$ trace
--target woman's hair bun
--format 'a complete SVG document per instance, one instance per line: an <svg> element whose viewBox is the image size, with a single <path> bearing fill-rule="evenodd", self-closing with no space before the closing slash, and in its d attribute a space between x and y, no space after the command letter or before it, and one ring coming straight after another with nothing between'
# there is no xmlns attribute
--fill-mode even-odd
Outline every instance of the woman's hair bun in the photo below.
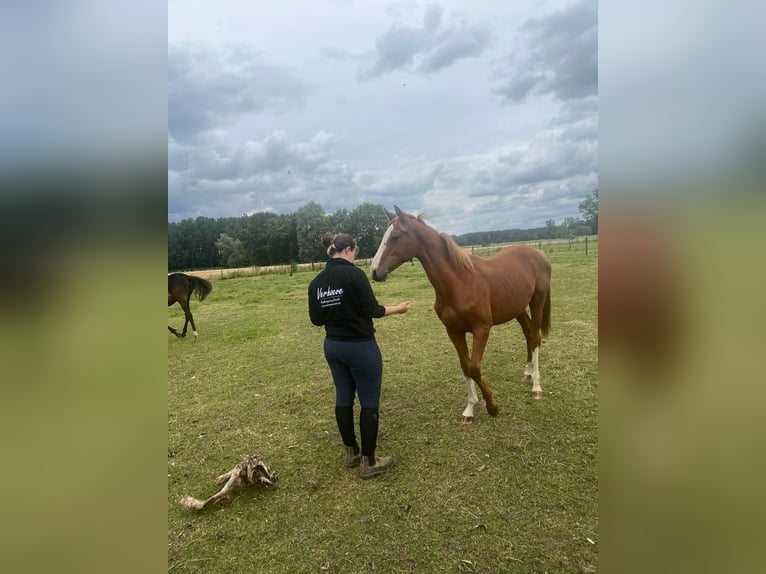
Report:
<svg viewBox="0 0 766 574"><path fill-rule="evenodd" d="M334 234L330 232L327 232L322 235L321 239L321 243L322 245L325 249L329 248L332 244L334 239Z"/></svg>

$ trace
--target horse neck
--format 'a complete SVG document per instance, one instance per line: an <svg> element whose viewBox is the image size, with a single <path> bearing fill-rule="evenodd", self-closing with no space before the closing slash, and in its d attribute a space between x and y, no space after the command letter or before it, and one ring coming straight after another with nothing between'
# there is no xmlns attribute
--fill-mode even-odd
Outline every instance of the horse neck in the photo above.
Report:
<svg viewBox="0 0 766 574"><path fill-rule="evenodd" d="M424 226L418 230L419 248L416 256L420 261L429 280L438 295L450 296L460 279L458 271L450 264L449 256L443 248L442 239L436 231Z"/></svg>

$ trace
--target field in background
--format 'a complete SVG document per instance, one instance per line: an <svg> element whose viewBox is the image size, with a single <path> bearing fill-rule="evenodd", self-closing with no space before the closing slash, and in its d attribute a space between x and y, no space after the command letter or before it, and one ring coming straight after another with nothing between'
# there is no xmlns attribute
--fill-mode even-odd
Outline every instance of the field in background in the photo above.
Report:
<svg viewBox="0 0 766 574"><path fill-rule="evenodd" d="M171 572L486 572L595 572L598 546L597 411L597 242L591 242L586 257L583 243L546 250L553 265L552 334L541 350L542 401L529 399L530 385L521 381L526 357L524 340L517 322L493 328L482 368L500 406L500 416L491 419L482 406L473 425L459 425L467 395L455 352L432 308L433 291L418 263L402 265L384 284L372 284L381 304L412 300L411 312L376 320L377 336L385 362L378 452L396 456L398 466L386 476L366 482L342 466L343 450L333 416L334 390L322 352L323 330L311 326L307 314L307 286L315 273L302 271L220 279L210 276L214 289L207 301L191 303L200 338L180 340L168 335L168 566ZM212 478L236 465L244 454L261 454L279 477L278 488L241 491L228 503L199 514L177 504L183 494L205 499L217 490ZM179 306L168 308L169 325L183 325Z"/></svg>

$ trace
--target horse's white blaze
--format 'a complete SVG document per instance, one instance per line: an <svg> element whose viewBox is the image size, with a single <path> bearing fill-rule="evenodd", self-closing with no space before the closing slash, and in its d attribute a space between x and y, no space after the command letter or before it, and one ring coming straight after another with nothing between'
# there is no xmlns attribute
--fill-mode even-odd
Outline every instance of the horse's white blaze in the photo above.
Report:
<svg viewBox="0 0 766 574"><path fill-rule="evenodd" d="M393 226L389 225L384 235L377 251L375 255L371 264L370 271L372 272L376 271L379 265L383 252L384 252Z"/></svg>
<svg viewBox="0 0 766 574"><path fill-rule="evenodd" d="M532 393L543 393L540 384L539 361L539 347L534 349L532 356L532 365L533 367L531 375L533 384Z"/></svg>
<svg viewBox="0 0 766 574"><path fill-rule="evenodd" d="M465 379L467 387L468 395L468 403L463 413L462 417L474 417L474 407L479 401L476 390L475 381L470 377L466 376Z"/></svg>

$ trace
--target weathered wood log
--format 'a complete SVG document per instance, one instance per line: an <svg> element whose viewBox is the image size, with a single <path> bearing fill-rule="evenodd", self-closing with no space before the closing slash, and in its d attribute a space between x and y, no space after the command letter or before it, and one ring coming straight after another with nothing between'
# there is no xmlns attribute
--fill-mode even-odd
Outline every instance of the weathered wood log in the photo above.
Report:
<svg viewBox="0 0 766 574"><path fill-rule="evenodd" d="M266 487L273 486L277 480L277 475L270 470L259 455L245 455L241 464L237 465L229 471L215 478L216 485L226 482L219 492L204 501L199 500L189 496L183 496L180 501L183 506L191 509L202 510L227 498L236 488L243 487L261 485Z"/></svg>

